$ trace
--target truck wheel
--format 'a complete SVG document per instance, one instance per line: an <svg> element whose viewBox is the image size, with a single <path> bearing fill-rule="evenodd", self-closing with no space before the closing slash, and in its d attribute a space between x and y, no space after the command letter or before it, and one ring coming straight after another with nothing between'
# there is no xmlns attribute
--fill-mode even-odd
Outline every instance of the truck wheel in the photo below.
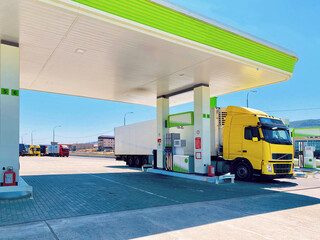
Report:
<svg viewBox="0 0 320 240"><path fill-rule="evenodd" d="M148 160L147 156L143 156L141 159L141 166L146 165L144 164L148 164Z"/></svg>
<svg viewBox="0 0 320 240"><path fill-rule="evenodd" d="M127 165L131 167L133 166L133 157L132 156L128 156L127 161Z"/></svg>
<svg viewBox="0 0 320 240"><path fill-rule="evenodd" d="M139 156L135 156L134 159L134 167L141 167L141 161Z"/></svg>
<svg viewBox="0 0 320 240"><path fill-rule="evenodd" d="M252 169L248 164L244 162L239 162L241 163L238 163L235 169L235 176L236 180L245 181L250 181L252 178L253 173Z"/></svg>

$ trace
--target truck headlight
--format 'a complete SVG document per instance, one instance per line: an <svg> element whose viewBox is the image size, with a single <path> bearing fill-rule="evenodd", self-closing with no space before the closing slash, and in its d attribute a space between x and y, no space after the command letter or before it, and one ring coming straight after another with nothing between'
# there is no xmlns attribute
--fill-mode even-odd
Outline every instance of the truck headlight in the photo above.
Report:
<svg viewBox="0 0 320 240"><path fill-rule="evenodd" d="M271 164L267 164L267 172L272 173L272 165Z"/></svg>

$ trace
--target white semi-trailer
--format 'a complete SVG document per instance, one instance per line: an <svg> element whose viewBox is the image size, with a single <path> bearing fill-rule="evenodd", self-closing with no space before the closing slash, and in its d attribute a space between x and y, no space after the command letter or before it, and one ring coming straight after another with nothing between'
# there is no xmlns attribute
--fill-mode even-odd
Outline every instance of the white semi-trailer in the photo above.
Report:
<svg viewBox="0 0 320 240"><path fill-rule="evenodd" d="M47 150L47 155L49 156L58 157L59 155L59 146L61 145L48 145Z"/></svg>
<svg viewBox="0 0 320 240"><path fill-rule="evenodd" d="M151 164L153 159L153 150L157 149L156 140L156 120L147 121L138 123L115 128L115 154L118 160L122 160L126 161L127 165L131 166L140 167L145 164Z"/></svg>

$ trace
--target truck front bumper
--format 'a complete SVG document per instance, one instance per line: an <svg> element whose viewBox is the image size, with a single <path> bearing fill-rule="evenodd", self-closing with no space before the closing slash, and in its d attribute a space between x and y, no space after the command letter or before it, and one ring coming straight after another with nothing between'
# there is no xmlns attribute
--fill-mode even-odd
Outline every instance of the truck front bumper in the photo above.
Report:
<svg viewBox="0 0 320 240"><path fill-rule="evenodd" d="M289 161L273 162L275 161L265 162L263 160L262 165L261 177L262 177L266 179L286 178L291 178L293 175L293 166L294 166L293 162Z"/></svg>

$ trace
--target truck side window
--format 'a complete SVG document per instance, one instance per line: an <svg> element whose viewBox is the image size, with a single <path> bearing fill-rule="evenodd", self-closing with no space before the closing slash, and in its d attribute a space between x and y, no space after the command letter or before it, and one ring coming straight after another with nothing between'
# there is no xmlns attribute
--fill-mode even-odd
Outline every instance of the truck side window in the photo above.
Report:
<svg viewBox="0 0 320 240"><path fill-rule="evenodd" d="M260 139L259 132L257 127L252 127L252 137L257 137L258 139L259 141Z"/></svg>
<svg viewBox="0 0 320 240"><path fill-rule="evenodd" d="M260 140L258 128L256 127L246 127L245 130L245 139L250 140L252 140L253 137L257 137Z"/></svg>
<svg viewBox="0 0 320 240"><path fill-rule="evenodd" d="M246 127L245 130L245 139L250 140L252 140L252 127Z"/></svg>

